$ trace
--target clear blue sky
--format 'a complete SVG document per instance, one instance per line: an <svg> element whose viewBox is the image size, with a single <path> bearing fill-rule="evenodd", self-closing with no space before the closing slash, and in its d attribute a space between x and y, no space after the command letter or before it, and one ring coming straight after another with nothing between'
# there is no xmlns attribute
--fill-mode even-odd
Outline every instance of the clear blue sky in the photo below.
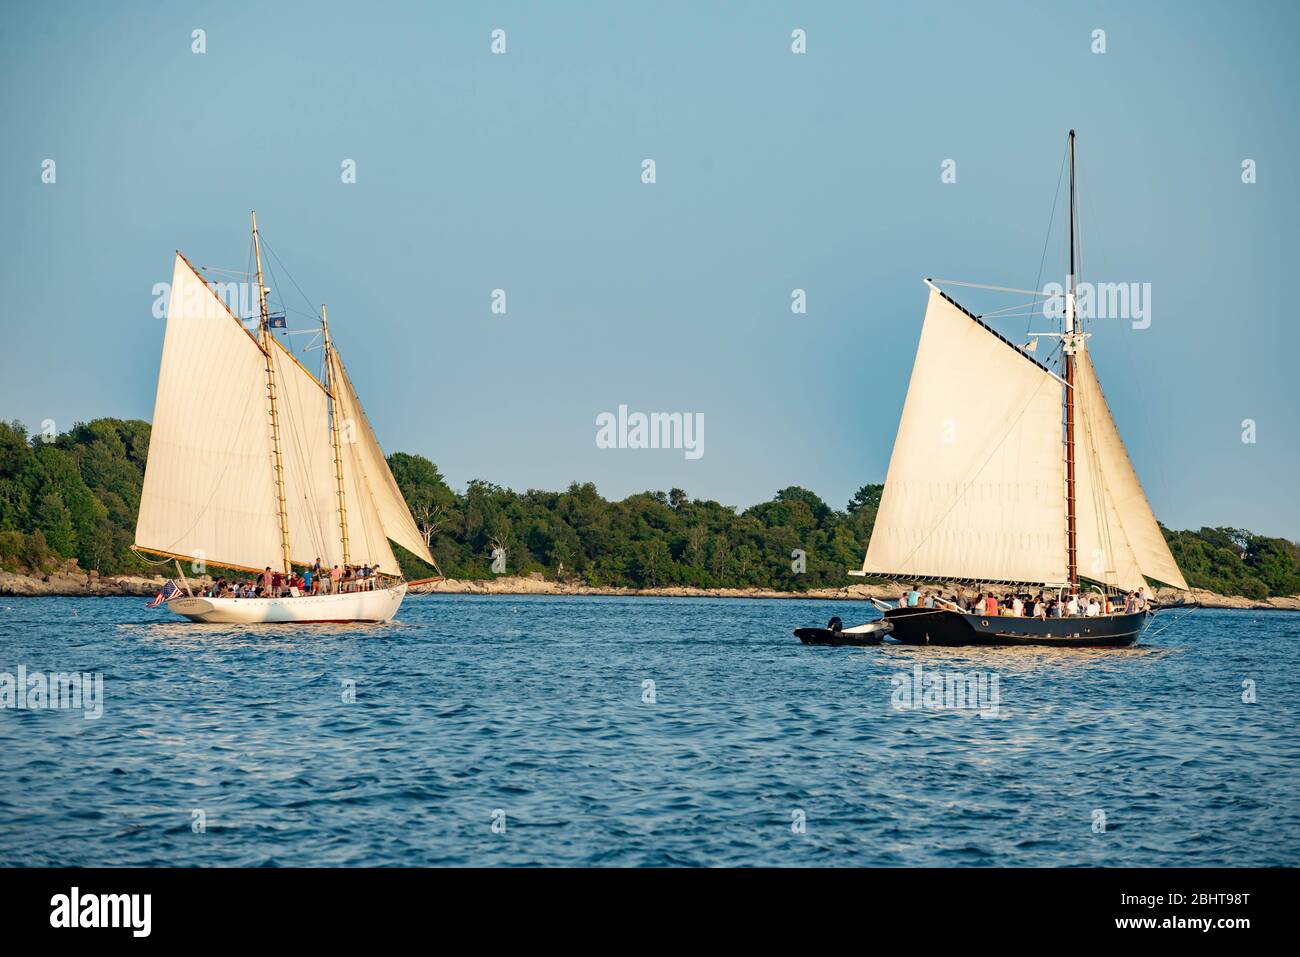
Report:
<svg viewBox="0 0 1300 957"><path fill-rule="evenodd" d="M1030 287L1036 280L1067 128L1078 129L1087 279L1152 283L1152 328L1100 323L1091 346L1101 378L1156 513L1171 527L1229 524L1300 539L1297 311L1291 291L1297 257L1297 5L1284 3L653 3L184 3L84 3L10 5L0 28L0 277L0 415L28 424L151 415L163 324L151 317L153 283L168 280L175 247L200 264L242 267L253 207L270 242L313 302L327 302L336 336L385 449L427 454L457 487L477 476L523 490L592 479L608 497L669 486L743 507L800 483L842 508L855 488L885 475L925 304L924 275ZM634 410L703 412L706 454L597 449L595 417L624 403ZM1061 210L1042 281L1062 278ZM790 313L790 291L807 289L808 315ZM493 288L507 290L507 316L488 311ZM807 55L789 52L793 28L807 30ZM507 31L507 55L489 52L493 28ZM641 184L642 159L656 159L658 183ZM1258 162L1258 183L1241 184L1244 158ZM957 183L940 183L940 163L957 160ZM342 160L357 161L357 184L340 182ZM57 161L57 184L40 183L44 159ZM193 29L206 30L207 54L191 53ZM1093 29L1106 30L1106 54L1090 52ZM1257 421L1257 443L1240 441L1245 418Z"/></svg>

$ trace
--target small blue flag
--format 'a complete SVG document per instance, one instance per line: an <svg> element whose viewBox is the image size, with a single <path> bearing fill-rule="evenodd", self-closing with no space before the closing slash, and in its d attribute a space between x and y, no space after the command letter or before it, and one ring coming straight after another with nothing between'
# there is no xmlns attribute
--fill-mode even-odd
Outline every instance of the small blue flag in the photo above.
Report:
<svg viewBox="0 0 1300 957"><path fill-rule="evenodd" d="M280 314L278 315L268 315L268 328L286 328L287 323L285 314Z"/></svg>

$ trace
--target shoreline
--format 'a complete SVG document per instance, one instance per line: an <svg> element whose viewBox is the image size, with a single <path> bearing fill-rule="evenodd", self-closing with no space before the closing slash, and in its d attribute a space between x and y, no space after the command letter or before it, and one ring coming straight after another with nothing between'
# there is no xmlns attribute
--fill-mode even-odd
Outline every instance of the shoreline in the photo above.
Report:
<svg viewBox="0 0 1300 957"><path fill-rule="evenodd" d="M691 586L667 586L646 588L591 586L579 583L548 580L535 574L530 576L505 576L490 580L447 580L416 588L409 593L413 596L432 594L653 597L868 601L872 599L892 601L897 599L898 587L861 584L795 591L754 588L728 588L708 589ZM161 576L100 576L94 573L62 572L39 577L0 571L0 597L153 597L168 578ZM1238 596L1226 596L1193 588L1189 596L1205 608L1262 611L1300 611L1300 596L1280 596L1259 600ZM1172 589L1160 589L1156 594L1157 600L1176 600L1182 594Z"/></svg>

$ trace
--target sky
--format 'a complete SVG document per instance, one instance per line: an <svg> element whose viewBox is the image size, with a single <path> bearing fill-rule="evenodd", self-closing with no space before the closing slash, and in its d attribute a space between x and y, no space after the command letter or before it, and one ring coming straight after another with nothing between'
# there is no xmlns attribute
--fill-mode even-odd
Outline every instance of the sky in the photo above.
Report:
<svg viewBox="0 0 1300 957"><path fill-rule="evenodd" d="M476 477L521 490L593 481L607 498L672 487L743 508L800 484L842 509L859 485L884 479L925 309L925 275L1028 289L1064 279L1066 252L1060 174L1067 129L1077 129L1084 280L1150 283L1150 326L1099 319L1089 346L1115 417L1157 516L1172 528L1228 525L1300 540L1296 309L1286 288L1295 271L1300 193L1296 186L1299 7L1286 3L386 3L50 3L8 7L0 24L0 325L0 418L60 429L101 416L151 419L164 324L153 315L155 284L168 281L177 247L199 266L246 268L250 209L287 274L267 282L291 309L328 303L331 330L384 449L427 455L457 488ZM597 416L619 409L703 415L704 452L598 448ZM995 326L1019 342L1031 326L1020 317ZM791 311L794 289L806 291L806 313ZM806 53L792 52L792 31L805 31ZM505 290L505 314L493 313L493 290ZM505 53L493 53L493 30L504 31Z"/></svg>

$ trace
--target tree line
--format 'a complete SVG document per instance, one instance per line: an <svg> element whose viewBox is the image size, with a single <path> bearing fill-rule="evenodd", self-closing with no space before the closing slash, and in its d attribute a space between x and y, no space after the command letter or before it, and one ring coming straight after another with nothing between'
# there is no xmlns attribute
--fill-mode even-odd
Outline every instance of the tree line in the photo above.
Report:
<svg viewBox="0 0 1300 957"><path fill-rule="evenodd" d="M451 488L433 462L419 455L394 453L388 463L443 572L453 578L484 579L499 573L536 574L598 586L805 589L840 586L861 581L846 572L860 566L876 517L882 485L865 484L840 511L809 490L793 486L778 491L772 500L741 510L711 500L693 499L682 489L640 492L617 502L604 499L592 483L573 483L563 491L515 491L483 480L470 481L462 493ZM144 574L150 568L131 550L149 440L149 423L105 418L77 425L65 433L30 435L20 423L0 423L0 567L10 571L45 573L75 557L80 568L106 574ZM1198 531L1163 531L1175 558L1191 586L1255 598L1300 594L1300 544L1232 528L1203 528ZM396 552L409 578L430 577L435 571L399 547Z"/></svg>

